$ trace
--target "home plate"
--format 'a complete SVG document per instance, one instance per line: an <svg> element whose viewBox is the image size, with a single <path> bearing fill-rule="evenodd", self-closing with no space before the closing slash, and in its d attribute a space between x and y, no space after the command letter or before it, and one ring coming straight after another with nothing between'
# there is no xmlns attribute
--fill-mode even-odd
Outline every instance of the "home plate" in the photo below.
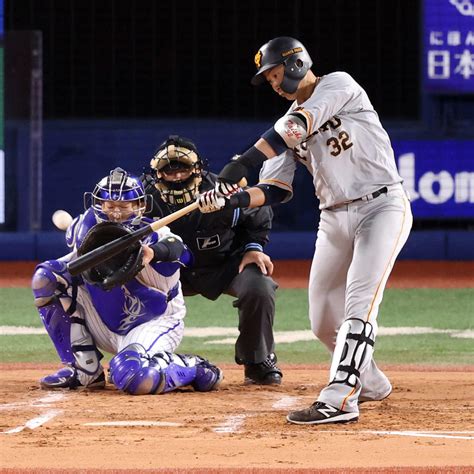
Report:
<svg viewBox="0 0 474 474"><path fill-rule="evenodd" d="M144 421L137 420L135 421L127 421L95 422L91 422L82 424L85 426L115 426L113 427L122 426L127 426L125 427L134 426L148 426L171 427L177 427L183 425L180 423L160 421L148 421L144 420Z"/></svg>

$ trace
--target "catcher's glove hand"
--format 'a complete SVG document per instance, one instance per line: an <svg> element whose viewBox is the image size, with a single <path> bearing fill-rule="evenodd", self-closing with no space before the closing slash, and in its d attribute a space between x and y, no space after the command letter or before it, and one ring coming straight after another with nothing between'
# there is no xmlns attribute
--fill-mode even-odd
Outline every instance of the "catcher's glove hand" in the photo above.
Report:
<svg viewBox="0 0 474 474"><path fill-rule="evenodd" d="M87 270L82 273L83 278L89 283L97 286L104 290L108 291L115 287L123 285L134 278L143 268L143 249L139 241L125 251ZM78 255L81 256L101 246L131 232L128 229L118 223L110 222L102 222L97 224L89 230L78 250Z"/></svg>

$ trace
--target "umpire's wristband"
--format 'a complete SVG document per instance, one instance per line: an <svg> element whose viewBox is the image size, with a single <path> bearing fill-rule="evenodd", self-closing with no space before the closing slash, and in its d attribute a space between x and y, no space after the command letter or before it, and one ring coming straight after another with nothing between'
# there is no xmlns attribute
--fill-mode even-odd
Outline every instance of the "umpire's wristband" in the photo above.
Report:
<svg viewBox="0 0 474 474"><path fill-rule="evenodd" d="M246 244L244 248L244 252L252 251L256 251L263 252L263 246L255 242L251 242L251 243Z"/></svg>
<svg viewBox="0 0 474 474"><path fill-rule="evenodd" d="M250 195L247 191L243 191L238 193L231 195L228 201L229 206L234 209L237 208L245 208L249 207L251 199Z"/></svg>

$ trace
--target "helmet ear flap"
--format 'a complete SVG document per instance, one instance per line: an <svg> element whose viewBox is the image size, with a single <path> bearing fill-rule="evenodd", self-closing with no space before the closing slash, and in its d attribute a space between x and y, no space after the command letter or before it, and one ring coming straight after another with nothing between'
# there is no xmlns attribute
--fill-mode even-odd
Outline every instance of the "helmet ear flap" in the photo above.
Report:
<svg viewBox="0 0 474 474"><path fill-rule="evenodd" d="M255 56L255 64L257 68L257 72L253 77L251 81L252 85L259 85L266 82L263 73L268 70L280 64L284 65L285 71L282 83L280 85L283 91L291 94L296 91L300 82L304 77L312 65L312 60L304 45L299 41L294 38L288 37L276 37L263 45Z"/></svg>

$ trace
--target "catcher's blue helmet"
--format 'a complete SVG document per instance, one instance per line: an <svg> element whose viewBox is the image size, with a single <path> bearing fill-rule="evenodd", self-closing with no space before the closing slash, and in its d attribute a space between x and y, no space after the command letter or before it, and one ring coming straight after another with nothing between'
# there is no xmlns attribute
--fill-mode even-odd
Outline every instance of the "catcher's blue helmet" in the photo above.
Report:
<svg viewBox="0 0 474 474"><path fill-rule="evenodd" d="M130 174L121 168L118 167L113 170L96 185L92 193L85 193L85 207L87 210L89 202L99 222L106 221L112 221L119 222L123 224L138 224L142 216L147 210L147 205L149 197L145 193L143 185L139 178ZM132 202L133 212L124 212L123 217L119 211L113 217L110 212L106 212L103 206L113 207L113 203Z"/></svg>

